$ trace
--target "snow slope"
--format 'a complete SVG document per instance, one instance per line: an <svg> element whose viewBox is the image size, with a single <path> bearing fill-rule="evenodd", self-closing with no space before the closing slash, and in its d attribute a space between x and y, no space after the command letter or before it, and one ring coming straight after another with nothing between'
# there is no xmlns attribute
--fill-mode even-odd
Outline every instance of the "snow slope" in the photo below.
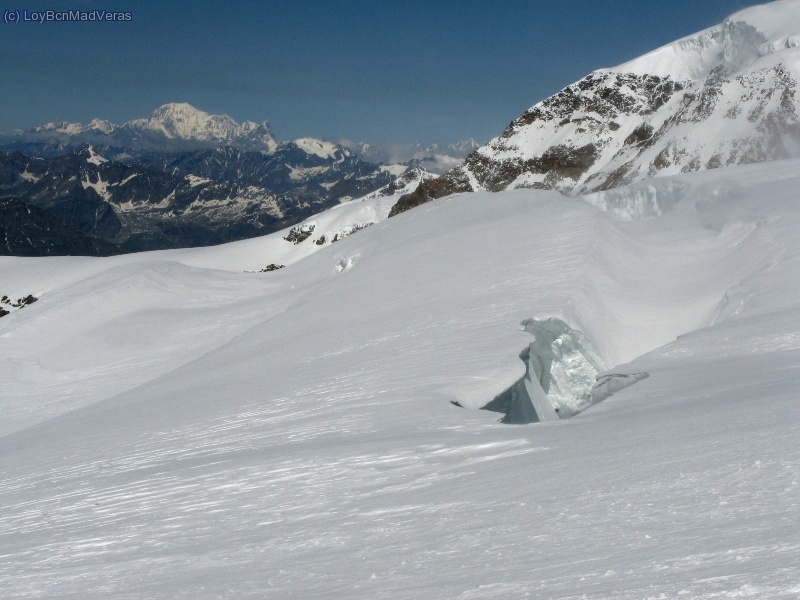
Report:
<svg viewBox="0 0 800 600"><path fill-rule="evenodd" d="M39 302L0 319L0 595L4 598L510 598L794 598L800 594L800 510L798 504L800 350L800 209L796 201L800 162L788 161L675 176L584 200L549 191L521 190L446 198L308 252L299 243L274 259L275 235L218 247L106 258L0 259L0 293L41 295ZM557 317L584 333L612 372L650 375L573 418L526 426L500 425L495 413L475 410L521 377L520 351L531 342L520 321ZM241 273L282 259L288 267L268 273ZM329 211L316 225L328 231L337 213Z"/></svg>
<svg viewBox="0 0 800 600"><path fill-rule="evenodd" d="M634 73L640 75L655 75L683 80L702 80L722 64L731 75L744 69L759 68L758 62L767 57L766 62L772 61L770 55L800 46L800 4L795 0L779 0L771 3L750 7L732 14L721 24L671 43L609 70L620 73Z"/></svg>

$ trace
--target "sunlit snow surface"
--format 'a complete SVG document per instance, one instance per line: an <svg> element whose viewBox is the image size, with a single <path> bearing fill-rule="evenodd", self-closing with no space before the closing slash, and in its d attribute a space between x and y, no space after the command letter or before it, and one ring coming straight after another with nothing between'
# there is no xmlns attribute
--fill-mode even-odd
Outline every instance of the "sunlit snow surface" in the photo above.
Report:
<svg viewBox="0 0 800 600"><path fill-rule="evenodd" d="M41 296L39 301L0 320L0 598L796 598L800 593L800 422L797 405L800 388L800 161L728 169L653 181L645 196L648 210L624 209L624 194L590 202L534 190L463 195L436 201L327 245L301 251L274 236L217 247L106 258L0 258L0 294ZM615 373L650 374L572 419L522 426L500 425L494 412L455 409L450 400L477 409L525 373L517 354L531 341L520 321L558 317L584 333ZM242 273L281 260L275 252L295 253L278 272ZM631 202L642 202L642 189L631 189Z"/></svg>

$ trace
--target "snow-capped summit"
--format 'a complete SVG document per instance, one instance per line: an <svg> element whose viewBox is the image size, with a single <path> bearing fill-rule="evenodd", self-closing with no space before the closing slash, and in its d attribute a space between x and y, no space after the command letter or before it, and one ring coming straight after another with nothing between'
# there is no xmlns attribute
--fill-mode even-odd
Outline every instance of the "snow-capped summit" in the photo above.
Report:
<svg viewBox="0 0 800 600"><path fill-rule="evenodd" d="M452 156L461 156L465 157L481 145L473 138L469 138L469 139L456 142L448 145L447 148Z"/></svg>
<svg viewBox="0 0 800 600"><path fill-rule="evenodd" d="M13 149L20 149L37 156L50 156L71 148L79 148L87 144L139 150L163 152L190 151L225 146L232 146L245 151L253 151L271 154L278 146L278 142L273 135L269 123L265 121L260 124L250 121L239 123L229 116L209 114L187 103L171 103L160 106L145 118L132 120L120 125L96 118L87 124L73 123L61 120L48 123L24 132L16 132L4 146Z"/></svg>
<svg viewBox="0 0 800 600"><path fill-rule="evenodd" d="M90 123L85 126L85 131L95 131L100 132L105 134L109 134L113 132L117 127L117 126L110 122L102 119L94 118Z"/></svg>
<svg viewBox="0 0 800 600"><path fill-rule="evenodd" d="M336 157L337 153L347 156L351 156L352 152L342 146L313 138L306 137L297 139L293 141L295 145L308 154L317 156L324 159Z"/></svg>
<svg viewBox="0 0 800 600"><path fill-rule="evenodd" d="M56 132L60 133L64 133L68 135L73 135L82 132L86 127L79 123L70 123L64 120L56 120L58 121L49 122L43 125L37 126L32 129L31 132L38 133Z"/></svg>
<svg viewBox="0 0 800 600"><path fill-rule="evenodd" d="M420 184L426 181L435 180L438 176L420 167L409 167L392 182L367 195L362 199L367 200L391 196L401 196L415 191Z"/></svg>
<svg viewBox="0 0 800 600"><path fill-rule="evenodd" d="M44 134L59 134L67 136L79 136L83 134L112 134L119 127L106 120L96 118L85 125L78 123L72 123L62 120L47 123L33 128L29 133Z"/></svg>
<svg viewBox="0 0 800 600"><path fill-rule="evenodd" d="M161 106L155 110L146 119L138 119L128 122L123 126L130 129L156 131L170 138L194 139L206 141L214 139L229 139L235 137L239 132L240 128L239 124L227 115L211 115L194 107L187 103L169 103Z"/></svg>
<svg viewBox="0 0 800 600"><path fill-rule="evenodd" d="M775 56L760 60L764 57L797 47L800 43L800 4L795 0L780 0L771 3L748 8L733 14L718 25L671 43L607 71L645 75L656 75L681 80L704 80L714 69L719 69L732 76L751 69L759 62L768 64Z"/></svg>
<svg viewBox="0 0 800 600"><path fill-rule="evenodd" d="M557 189L568 193L597 191L652 177L797 156L800 152L800 96L796 96L800 74L800 0L781 0L735 13L719 25L681 39L614 68L598 70L535 105L511 123L501 135L473 152L465 162L398 203L395 214L424 202L456 192L532 187Z"/></svg>
<svg viewBox="0 0 800 600"><path fill-rule="evenodd" d="M253 142L259 137L264 150L274 150L277 143L271 133L268 123L264 122L261 126L251 121L246 121L240 124L227 115L212 115L196 108L187 103L170 103L161 106L151 113L147 118L134 120L124 124L123 128L133 132L148 134L159 134L171 140L191 141L221 144L235 144L236 140L241 138ZM254 132L259 135L254 137Z"/></svg>

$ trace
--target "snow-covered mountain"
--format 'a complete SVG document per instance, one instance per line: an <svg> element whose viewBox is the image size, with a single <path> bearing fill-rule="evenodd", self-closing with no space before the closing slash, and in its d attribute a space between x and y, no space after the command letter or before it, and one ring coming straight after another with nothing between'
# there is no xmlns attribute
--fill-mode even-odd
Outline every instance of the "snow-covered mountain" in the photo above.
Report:
<svg viewBox="0 0 800 600"><path fill-rule="evenodd" d="M230 146L247 151L273 152L277 147L278 143L266 121L260 124L248 120L240 124L227 115L211 115L186 103L168 103L154 110L148 117L134 120L118 125L96 118L86 125L59 121L36 127L31 130L10 135L1 143L4 148L19 150L35 156L47 156L88 144L120 148L161 152L179 152L224 146Z"/></svg>
<svg viewBox="0 0 800 600"><path fill-rule="evenodd" d="M569 199L553 191L523 189L443 199L396 218L383 221L390 197L342 204L302 224L315 230L300 244L290 228L268 236L212 247L131 254L113 257L0 258L0 297L39 299L0 320L0 598L452 598L480 600L511 598L630 600L646 598L789 599L798 595L798 517L800 398L800 162L793 160L674 175ZM533 426L500 425L498 414L477 409L529 374L545 394L564 394L563 380L593 374L601 362L609 369L593 387L627 378L636 382L568 420L557 417ZM375 224L331 243L327 236L375 220ZM593 368L584 370L580 354L592 356Z"/></svg>
<svg viewBox="0 0 800 600"><path fill-rule="evenodd" d="M79 123L70 123L66 121L57 121L34 127L29 133L42 134L61 134L67 136L75 136L88 133L103 134L109 134L116 130L117 126L110 122L100 119L93 119L89 124L83 125Z"/></svg>
<svg viewBox="0 0 800 600"><path fill-rule="evenodd" d="M309 138L277 143L266 124L236 123L231 117L210 115L185 104L168 104L157 109L149 117L117 126L97 119L86 125L57 122L34 129L30 136L22 135L13 144L50 157L36 159L15 151L0 152L0 196L13 196L49 213L69 229L97 236L128 251L212 244L269 233L343 201L357 198L388 185L411 166L386 167L366 162L341 145ZM103 145L86 144L73 149L80 140L96 140ZM33 247L52 248L34 240Z"/></svg>
<svg viewBox="0 0 800 600"><path fill-rule="evenodd" d="M331 207L361 197L395 197L413 191L422 181L436 177L420 168L405 168L399 175L382 166L363 162L343 147L306 139L281 144L274 153L246 152L227 147L175 155L151 153L133 160L110 160L92 145L51 159L31 158L17 152L0 152L0 195L18 198L60 222L63 235L72 230L80 237L93 235L125 252L213 244L271 233ZM8 239L30 239L31 248L41 248L48 256L60 248L72 249L63 253L81 253L81 248L92 248L80 239L73 245L53 244L37 238L33 228L14 230L19 220L7 220L5 234ZM14 243L0 250L0 255L25 246Z"/></svg>
<svg viewBox="0 0 800 600"><path fill-rule="evenodd" d="M182 102L159 107L149 117L118 125L96 119L86 125L58 121L10 137L1 146L14 149L0 153L0 195L13 196L63 220L66 228L97 236L128 251L211 244L268 233L341 202L361 197L388 184L413 166L405 165L386 166L367 162L342 145L311 138L277 142L266 123L238 123L226 115L211 115ZM148 175L124 180L126 176L141 172ZM79 181L102 182L86 186ZM32 239L33 247L46 247ZM104 173L83 173L93 169Z"/></svg>
<svg viewBox="0 0 800 600"><path fill-rule="evenodd" d="M138 159L151 153L174 154L230 147L245 152L273 153L290 143L308 154L324 158L353 155L365 162L408 167L421 167L433 173L442 173L461 163L468 154L480 145L472 138L443 146L408 143L371 144L364 142L354 143L344 139L334 142L307 137L279 142L275 137L267 120L260 124L250 121L239 123L228 115L213 115L198 109L187 103L169 103L157 108L148 116L118 125L102 119L95 119L87 124L56 121L35 127L31 130L0 134L0 149L20 151L34 157L50 157L88 145L105 149L106 153Z"/></svg>
<svg viewBox="0 0 800 600"><path fill-rule="evenodd" d="M121 129L142 134L150 133L172 139L195 142L204 142L216 145L228 145L245 150L258 150L270 152L277 148L277 143L271 132L269 125L266 121L259 125L254 122L246 121L240 124L227 115L211 115L195 108L187 103L170 103L157 108L148 118L131 121L122 125Z"/></svg>
<svg viewBox="0 0 800 600"><path fill-rule="evenodd" d="M677 41L615 68L599 70L535 105L511 123L501 135L470 154L465 163L402 201L395 210L395 214L428 200L461 191L497 190L529 187L558 189L570 193L602 190L653 177L796 156L800 151L800 96L796 95L800 76L800 1L781 0L735 13L719 25Z"/></svg>
<svg viewBox="0 0 800 600"><path fill-rule="evenodd" d="M418 148L417 158L402 164L371 164L343 145L307 137L279 143L266 123L237 122L227 115L211 115L186 103L164 104L147 117L119 125L96 119L85 125L58 121L0 139L0 195L13 196L65 221L66 231L71 228L84 234L96 235L113 244L120 244L124 251L207 244L271 232L343 201L361 197L382 188L385 194L403 188L412 191L427 168L441 173L463 160L452 155L463 154L476 143L472 140L454 145L443 154L436 153L437 147ZM107 182L112 187L81 187L76 184L85 177L74 171L88 168L82 159L76 162L69 156L89 152L116 165L101 168L109 173L159 169L164 176L141 177L127 186L119 178ZM189 196L200 194L209 198L189 212L183 209L174 214L171 208L175 197L169 194L183 189ZM412 173L389 192L385 188L406 172ZM47 175L41 184L32 173L46 170ZM107 181L102 176L91 176L90 180ZM52 168L43 166L45 160L54 161ZM99 211L103 218L88 218ZM154 213L153 204L164 204ZM117 198L124 194L126 200L118 203ZM216 204L210 213L209 200ZM35 239L32 247L42 247ZM187 206L194 202L184 198Z"/></svg>

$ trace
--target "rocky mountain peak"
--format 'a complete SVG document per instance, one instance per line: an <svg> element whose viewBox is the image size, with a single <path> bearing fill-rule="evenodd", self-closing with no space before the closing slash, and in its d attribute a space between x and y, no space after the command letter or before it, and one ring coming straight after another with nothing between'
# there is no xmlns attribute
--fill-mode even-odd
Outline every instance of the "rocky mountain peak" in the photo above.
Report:
<svg viewBox="0 0 800 600"><path fill-rule="evenodd" d="M434 181L422 185L393 208L393 215L422 203L457 192L528 187L554 189L567 193L597 191L652 177L790 157L800 152L800 97L796 96L800 71L800 0L783 0L737 12L721 24L672 43L612 69L601 69L526 110L499 136L472 152L463 163Z"/></svg>

